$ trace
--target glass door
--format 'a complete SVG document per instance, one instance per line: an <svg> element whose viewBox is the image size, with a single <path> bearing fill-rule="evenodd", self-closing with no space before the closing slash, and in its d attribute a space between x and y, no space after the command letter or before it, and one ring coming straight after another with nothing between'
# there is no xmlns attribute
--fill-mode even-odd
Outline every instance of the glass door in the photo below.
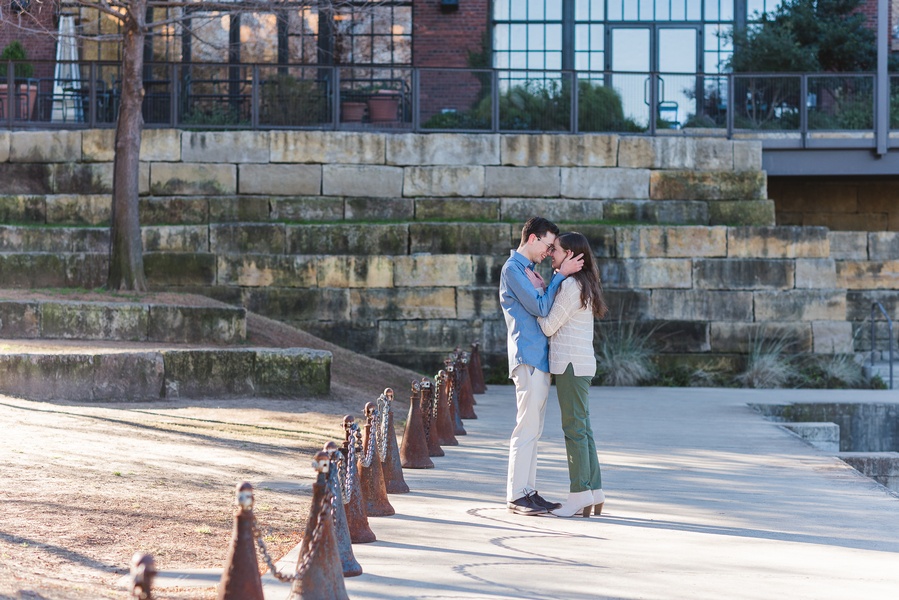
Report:
<svg viewBox="0 0 899 600"><path fill-rule="evenodd" d="M658 26L657 31L657 60L659 76L658 92L659 110L659 127L680 128L689 115L696 115L696 98L697 78L695 74L700 72L699 58L699 29L692 27L674 27Z"/></svg>
<svg viewBox="0 0 899 600"><path fill-rule="evenodd" d="M631 119L643 127L648 126L649 120L648 92L648 74L652 70L651 55L652 27L614 27L609 29L610 42L607 46L610 50L608 58L610 62L608 70L612 71L610 84L619 94L622 100L625 118Z"/></svg>

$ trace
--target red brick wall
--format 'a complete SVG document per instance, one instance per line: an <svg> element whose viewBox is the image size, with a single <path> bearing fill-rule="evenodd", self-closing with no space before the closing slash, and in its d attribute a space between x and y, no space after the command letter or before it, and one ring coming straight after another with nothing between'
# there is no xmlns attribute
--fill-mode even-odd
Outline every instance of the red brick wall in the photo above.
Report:
<svg viewBox="0 0 899 600"><path fill-rule="evenodd" d="M17 15L9 10L9 0L0 0L0 4L3 8L3 21L0 21L0 51L15 39L21 42L34 66L34 78L52 77L56 48L56 41L49 32L55 31L57 23L53 8L54 3L50 2L37 3L33 1L28 12L21 15Z"/></svg>

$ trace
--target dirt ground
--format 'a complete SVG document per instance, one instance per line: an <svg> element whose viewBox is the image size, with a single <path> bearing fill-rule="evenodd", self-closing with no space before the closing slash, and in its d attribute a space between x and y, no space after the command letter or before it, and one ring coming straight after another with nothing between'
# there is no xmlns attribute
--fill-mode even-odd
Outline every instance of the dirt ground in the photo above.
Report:
<svg viewBox="0 0 899 600"><path fill-rule="evenodd" d="M308 515L313 475L309 460L328 440L342 441L342 415L361 416L365 402L374 401L385 386L397 389L397 410L404 415L410 380L421 375L358 355L276 322L250 314L247 332L252 345L311 347L333 351L332 390L329 396L291 400L186 400L143 403L77 404L63 401L47 403L0 396L0 512L0 599L86 600L128 597L119 583L135 551L152 553L160 570L222 567L230 543L236 485L247 480L257 489L255 509L269 549L276 561L300 542ZM176 599L215 598L214 588L200 589L158 589L154 597Z"/></svg>

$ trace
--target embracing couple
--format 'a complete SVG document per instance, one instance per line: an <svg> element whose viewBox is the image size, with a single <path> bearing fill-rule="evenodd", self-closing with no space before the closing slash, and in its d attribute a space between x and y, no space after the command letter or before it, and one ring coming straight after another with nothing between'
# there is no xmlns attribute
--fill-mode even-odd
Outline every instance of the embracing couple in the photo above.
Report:
<svg viewBox="0 0 899 600"><path fill-rule="evenodd" d="M500 301L508 329L507 338L510 376L515 386L517 406L516 424L511 437L506 495L509 511L522 515L537 515L549 512L560 517L600 514L604 501L600 470L590 422L588 390L596 369L593 341L593 319L604 315L607 309L603 300L598 271L588 241L582 234L574 232L560 235L557 225L541 217L533 217L523 226L520 244L503 266L500 279ZM536 488L537 445L542 433L551 374L555 375L570 478L570 494L564 504L549 502L539 495ZM554 273L548 284L533 268L547 257L551 258Z"/></svg>

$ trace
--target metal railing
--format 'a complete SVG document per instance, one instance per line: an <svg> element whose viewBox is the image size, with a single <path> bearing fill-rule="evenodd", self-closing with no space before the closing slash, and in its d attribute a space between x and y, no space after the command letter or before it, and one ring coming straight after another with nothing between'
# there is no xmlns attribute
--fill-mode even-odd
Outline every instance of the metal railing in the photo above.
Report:
<svg viewBox="0 0 899 600"><path fill-rule="evenodd" d="M148 63L144 71L144 119L147 127L254 129L299 128L398 131L519 132L620 132L662 135L670 133L762 138L771 148L871 148L876 145L877 83L874 73L727 74L411 68L407 66L347 67L296 65L192 63ZM34 71L44 75L21 81L13 77L15 62L5 63L7 76L0 83L0 126L8 129L113 127L121 95L121 69L118 63L88 61L73 63L77 77L63 81L53 80L54 62L37 63ZM890 104L899 102L899 75L890 78ZM887 127L899 129L899 110L895 110ZM374 108L382 103L386 112Z"/></svg>
<svg viewBox="0 0 899 600"><path fill-rule="evenodd" d="M875 325L876 309L880 311L886 320L888 326L889 344L889 374L890 380L889 385L889 389L893 389L893 362L894 358L893 325L892 321L882 304L879 302L873 302L871 308L871 363L872 371L875 364Z"/></svg>

